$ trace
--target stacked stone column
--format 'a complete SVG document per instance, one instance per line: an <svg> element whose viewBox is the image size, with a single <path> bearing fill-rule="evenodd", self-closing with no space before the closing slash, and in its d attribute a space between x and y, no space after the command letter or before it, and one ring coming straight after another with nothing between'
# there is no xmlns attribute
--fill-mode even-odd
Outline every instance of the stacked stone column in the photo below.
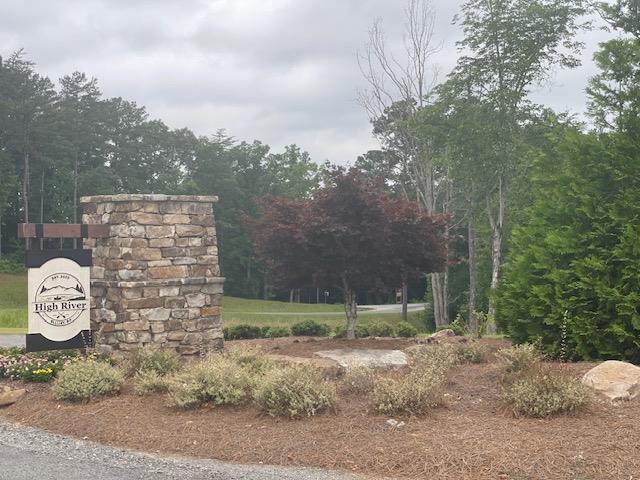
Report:
<svg viewBox="0 0 640 480"><path fill-rule="evenodd" d="M96 343L103 351L126 351L148 346L173 349L184 355L198 354L222 346L221 308L223 279L220 275L213 206L218 197L206 196L195 196L126 194L86 197L81 198L83 209L83 223L109 224L110 237L86 240L86 247L93 249L93 266L91 271L92 327L97 333Z"/></svg>

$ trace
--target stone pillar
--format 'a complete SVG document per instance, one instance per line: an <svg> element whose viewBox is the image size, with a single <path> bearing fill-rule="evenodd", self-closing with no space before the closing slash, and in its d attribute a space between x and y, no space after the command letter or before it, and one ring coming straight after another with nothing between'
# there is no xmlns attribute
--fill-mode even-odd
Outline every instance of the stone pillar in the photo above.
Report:
<svg viewBox="0 0 640 480"><path fill-rule="evenodd" d="M145 194L121 194L80 198L83 209L83 223L110 224L110 237L86 240L86 247L93 249L93 266L91 270L92 327L97 333L96 343L101 349L112 352L132 350L148 345L156 347L171 348L184 355L196 354L223 346L221 311L223 279L220 275L213 206L218 197Z"/></svg>

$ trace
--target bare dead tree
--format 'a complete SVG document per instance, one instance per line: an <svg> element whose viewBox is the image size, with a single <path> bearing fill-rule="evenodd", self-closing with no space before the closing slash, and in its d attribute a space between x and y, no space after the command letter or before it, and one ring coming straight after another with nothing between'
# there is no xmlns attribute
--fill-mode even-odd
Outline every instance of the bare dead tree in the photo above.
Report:
<svg viewBox="0 0 640 480"><path fill-rule="evenodd" d="M408 0L405 10L405 21L401 55L394 54L386 39L381 19L376 20L369 31L368 41L363 51L358 53L357 58L361 72L368 85L366 89L358 92L358 101L367 112L372 122L386 114L395 103L403 102L413 115L425 106L436 83L438 75L437 69L431 59L441 48L441 43L434 42L434 31L436 16L430 0ZM433 148L428 140L416 138L406 127L401 133L403 137L400 148L393 146L400 160L399 168L409 176L411 184L415 190L415 198L430 213L447 213L449 208L446 182L443 178L444 173L433 160ZM429 274L433 297L433 310L437 326L448 324L448 271ZM384 135L377 135L382 145L388 147L389 138ZM403 303L403 311L406 311L406 294ZM406 197L414 196L403 190Z"/></svg>

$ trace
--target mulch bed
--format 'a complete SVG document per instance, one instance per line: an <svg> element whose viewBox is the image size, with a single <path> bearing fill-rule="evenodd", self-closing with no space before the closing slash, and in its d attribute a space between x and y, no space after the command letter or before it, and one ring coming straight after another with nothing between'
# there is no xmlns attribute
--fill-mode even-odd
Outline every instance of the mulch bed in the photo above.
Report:
<svg viewBox="0 0 640 480"><path fill-rule="evenodd" d="M446 404L424 417L394 417L407 423L400 429L389 428L385 422L390 417L369 413L366 399L342 395L335 411L299 421L276 419L263 415L251 406L235 408L203 408L185 411L167 407L162 395L137 397L128 385L120 396L82 404L71 404L53 400L49 385L28 384L29 393L23 400L0 411L4 418L67 435L94 440L102 443L139 450L248 463L326 467L379 476L431 479L629 479L640 476L640 400L616 407L598 399L585 412L542 420L513 417L500 402L497 364L459 366L452 373L446 396ZM281 339L255 341L271 353L310 356L314 351L335 348L404 348L412 342L403 340L333 340ZM594 364L578 363L565 366L579 376ZM491 347L501 346L504 342L488 341Z"/></svg>

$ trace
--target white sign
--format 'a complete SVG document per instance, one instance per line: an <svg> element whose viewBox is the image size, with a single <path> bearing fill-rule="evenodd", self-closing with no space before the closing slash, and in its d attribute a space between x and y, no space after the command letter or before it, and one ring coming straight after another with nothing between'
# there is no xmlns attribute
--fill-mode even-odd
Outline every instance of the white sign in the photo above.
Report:
<svg viewBox="0 0 640 480"><path fill-rule="evenodd" d="M78 335L81 331L90 329L90 267L84 267L69 258L54 258L47 261L38 268L28 268L28 296L29 300L28 323L28 334L39 334L52 341L66 341Z"/></svg>

